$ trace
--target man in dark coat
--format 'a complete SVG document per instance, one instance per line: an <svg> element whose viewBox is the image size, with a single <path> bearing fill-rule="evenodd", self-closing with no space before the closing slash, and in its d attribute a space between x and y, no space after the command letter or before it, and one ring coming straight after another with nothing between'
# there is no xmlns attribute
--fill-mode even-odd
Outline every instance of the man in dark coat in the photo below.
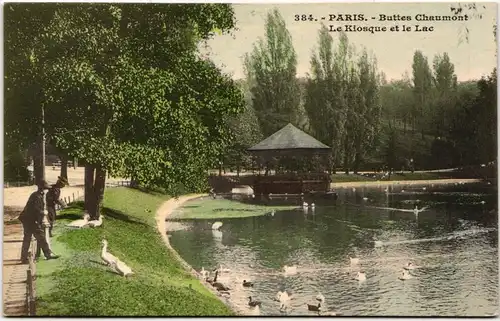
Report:
<svg viewBox="0 0 500 321"><path fill-rule="evenodd" d="M52 232L54 223L56 218L56 203L63 208L66 206L64 201L60 199L61 192L61 188L63 188L68 185L68 181L63 177L59 176L56 184L52 185L47 194L46 198L48 215L49 227L49 234L51 238L53 236Z"/></svg>
<svg viewBox="0 0 500 321"><path fill-rule="evenodd" d="M22 245L21 258L22 263L28 263L28 253L32 236L36 237L37 243L37 247L42 249L44 256L48 259L55 259L60 257L51 252L45 236L43 226L44 209L43 202L43 190L48 190L50 187L45 180L39 183L38 190L31 194L25 207L18 219L22 222L24 234Z"/></svg>

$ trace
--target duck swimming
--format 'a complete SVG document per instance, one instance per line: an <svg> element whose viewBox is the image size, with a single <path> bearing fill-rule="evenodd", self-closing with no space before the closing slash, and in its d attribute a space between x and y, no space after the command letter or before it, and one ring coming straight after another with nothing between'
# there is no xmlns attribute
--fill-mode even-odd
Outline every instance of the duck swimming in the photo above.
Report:
<svg viewBox="0 0 500 321"><path fill-rule="evenodd" d="M403 281L412 278L410 274L405 270L403 270L401 275L397 278Z"/></svg>
<svg viewBox="0 0 500 321"><path fill-rule="evenodd" d="M254 301L250 295L248 298L249 300L248 305L251 307L255 307L259 306L259 307L261 306L261 302L259 301Z"/></svg>
<svg viewBox="0 0 500 321"><path fill-rule="evenodd" d="M243 281L242 285L245 287L253 287L254 283L253 285L253 282L248 281L244 280Z"/></svg>
<svg viewBox="0 0 500 321"><path fill-rule="evenodd" d="M318 312L321 311L321 303L316 304L318 305L307 304L308 310L310 311L314 311Z"/></svg>

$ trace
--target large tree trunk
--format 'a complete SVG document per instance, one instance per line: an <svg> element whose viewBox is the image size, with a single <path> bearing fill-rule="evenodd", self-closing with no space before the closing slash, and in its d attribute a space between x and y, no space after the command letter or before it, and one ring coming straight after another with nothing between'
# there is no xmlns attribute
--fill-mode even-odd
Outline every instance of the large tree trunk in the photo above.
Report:
<svg viewBox="0 0 500 321"><path fill-rule="evenodd" d="M68 180L69 183L68 176L68 159L65 157L61 157L61 163L60 176Z"/></svg>
<svg viewBox="0 0 500 321"><path fill-rule="evenodd" d="M93 203L94 197L93 186L94 188L94 179L95 169L92 165L86 164L85 166L84 187L85 191L84 196L84 208L90 215L90 210L94 207Z"/></svg>
<svg viewBox="0 0 500 321"><path fill-rule="evenodd" d="M106 171L100 167L95 167L91 165L85 165L85 209L90 216L91 220L96 220L99 218L104 194L106 177Z"/></svg>

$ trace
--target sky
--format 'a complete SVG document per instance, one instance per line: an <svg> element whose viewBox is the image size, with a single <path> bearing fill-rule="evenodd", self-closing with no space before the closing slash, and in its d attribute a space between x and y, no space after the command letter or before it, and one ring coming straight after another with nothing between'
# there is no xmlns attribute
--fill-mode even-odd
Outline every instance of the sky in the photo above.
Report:
<svg viewBox="0 0 500 321"><path fill-rule="evenodd" d="M318 31L322 22L328 25L332 24L345 28L345 24L354 24L362 26L385 26L389 28L395 25L410 25L413 29L417 25L434 27L434 32L382 32L373 34L366 32L347 32L349 40L359 51L364 46L376 56L379 69L385 73L388 80L401 79L406 70L410 75L414 50L421 50L428 58L431 68L434 55L447 52L451 61L455 66L455 72L460 82L490 74L497 64L496 51L493 30L497 15L497 3L479 3L476 11L463 11L469 15L469 21L454 21L420 22L414 20L416 14L436 15L452 15L450 8L454 3L320 3L298 4L234 4L238 30L229 35L219 35L209 41L210 57L225 72L231 74L234 79L244 78L243 61L244 54L252 51L253 44L265 35L264 24L267 13L275 7L281 12L292 38L298 61L297 72L298 76L304 76L310 71L310 55L317 46ZM364 14L368 21L354 22L328 22L329 14ZM379 14L411 16L412 21L379 21ZM320 21L294 21L294 14L310 14ZM337 33L332 33L335 42L337 38ZM466 29L470 30L466 41ZM323 22L320 17L327 17Z"/></svg>

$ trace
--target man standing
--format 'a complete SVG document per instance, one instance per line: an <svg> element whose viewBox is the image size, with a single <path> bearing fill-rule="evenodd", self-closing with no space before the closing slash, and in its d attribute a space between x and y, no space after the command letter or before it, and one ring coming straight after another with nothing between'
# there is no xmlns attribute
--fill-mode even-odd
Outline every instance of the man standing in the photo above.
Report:
<svg viewBox="0 0 500 321"><path fill-rule="evenodd" d="M46 198L48 215L49 227L49 236L51 237L53 236L52 232L54 223L56 218L56 204L60 205L63 209L66 205L65 202L60 199L61 192L61 188L63 188L68 185L68 181L63 177L59 176L56 184L52 185L47 194Z"/></svg>
<svg viewBox="0 0 500 321"><path fill-rule="evenodd" d="M43 190L47 190L51 188L46 181L41 181L38 187L39 189L31 194L25 207L18 219L22 222L24 234L21 255L21 262L24 264L28 263L28 252L33 234L37 241L37 247L42 249L45 257L48 259L55 259L60 257L51 252L44 233L42 224L43 224L44 211L43 200Z"/></svg>

